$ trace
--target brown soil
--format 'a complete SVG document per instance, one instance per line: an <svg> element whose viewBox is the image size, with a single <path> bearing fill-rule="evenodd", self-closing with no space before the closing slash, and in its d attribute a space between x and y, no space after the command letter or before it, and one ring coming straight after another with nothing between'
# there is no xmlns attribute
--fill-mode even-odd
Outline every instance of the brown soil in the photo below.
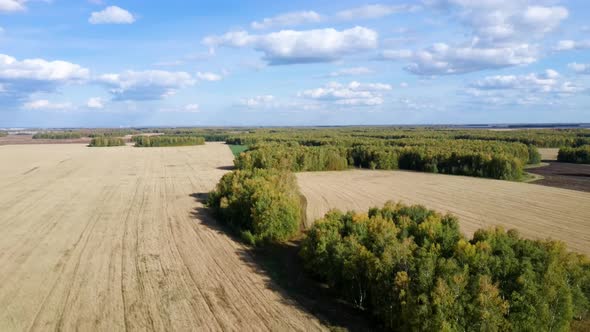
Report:
<svg viewBox="0 0 590 332"><path fill-rule="evenodd" d="M366 211L372 206L380 206L389 200L401 201L407 204L421 204L444 213L449 211L459 217L462 231L469 236L478 229L498 225L508 229L517 229L525 237L542 239L551 238L565 242L572 250L590 255L590 193L549 187L539 185L468 177L401 171L385 171L351 170L352 171L298 173L297 177L302 192L307 198L307 219L309 223L321 217L331 208L346 210Z"/></svg>
<svg viewBox="0 0 590 332"><path fill-rule="evenodd" d="M0 331L49 330L113 331L136 330L182 331L197 330L242 330L304 331L325 329L321 322L285 293L261 270L249 250L226 235L195 198L212 189L234 157L224 144L208 144L196 147L137 149L130 147L88 148L83 145L28 145L0 147L0 286Z"/></svg>
<svg viewBox="0 0 590 332"><path fill-rule="evenodd" d="M590 165L555 162L551 162L546 166L535 168L527 169L527 172L542 176L544 178L533 182L536 184L555 187L590 192Z"/></svg>

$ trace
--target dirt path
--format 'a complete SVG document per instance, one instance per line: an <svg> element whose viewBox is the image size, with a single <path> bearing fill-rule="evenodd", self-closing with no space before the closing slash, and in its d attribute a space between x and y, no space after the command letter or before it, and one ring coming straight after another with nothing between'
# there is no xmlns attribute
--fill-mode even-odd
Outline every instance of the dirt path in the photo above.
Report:
<svg viewBox="0 0 590 332"><path fill-rule="evenodd" d="M308 202L307 219L311 222L322 216L331 208L364 211L373 206L379 206L389 200L401 201L407 204L419 204L444 212L450 212L460 217L462 231L470 236L476 229L497 225L518 229L522 235L531 238L552 238L566 242L570 249L590 255L590 193L522 183L414 172L353 170L337 172L298 173L297 176L300 187Z"/></svg>
<svg viewBox="0 0 590 332"><path fill-rule="evenodd" d="M223 167L231 165L233 156L228 148L219 143L196 147L139 149L130 147L104 148L87 148L81 145L52 145L0 146L0 331L51 330L115 331L134 330L321 330L319 321L305 312L278 291L264 274L260 273L245 249L218 230L216 222L209 217L194 196L211 190L224 172Z"/></svg>

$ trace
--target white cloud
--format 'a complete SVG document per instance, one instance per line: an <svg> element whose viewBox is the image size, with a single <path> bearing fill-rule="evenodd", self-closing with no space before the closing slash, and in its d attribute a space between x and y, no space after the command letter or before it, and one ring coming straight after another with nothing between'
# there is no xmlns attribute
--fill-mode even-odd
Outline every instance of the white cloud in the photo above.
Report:
<svg viewBox="0 0 590 332"><path fill-rule="evenodd" d="M208 36L202 42L209 47L228 46L226 47L251 47L256 50L264 53L264 59L272 65L302 63L325 62L338 60L345 55L375 49L378 43L378 36L376 32L370 29L357 26L358 27L340 31L332 28L302 31L288 30L262 35L252 35L245 31L230 32L220 36Z"/></svg>
<svg viewBox="0 0 590 332"><path fill-rule="evenodd" d="M73 107L71 103L67 102L61 103L57 103L49 102L51 101L44 99L40 99L42 100L36 100L28 102L24 104L23 103L23 108L29 110L64 110L69 109Z"/></svg>
<svg viewBox="0 0 590 332"><path fill-rule="evenodd" d="M549 69L541 73L533 73L522 75L502 75L488 76L469 85L465 92L469 96L474 97L479 101L490 104L502 105L513 104L521 105L544 104L550 104L555 102L556 100L570 96L585 90L584 88L564 78L555 70Z"/></svg>
<svg viewBox="0 0 590 332"><path fill-rule="evenodd" d="M372 4L341 11L336 13L336 18L343 20L347 20L370 19L379 18L402 12L406 12L414 10L418 8L417 6L403 5L390 5L376 4Z"/></svg>
<svg viewBox="0 0 590 332"><path fill-rule="evenodd" d="M441 75L460 74L490 69L496 69L514 66L531 64L539 58L539 45L536 43L549 33L555 30L569 15L568 9L561 6L543 6L532 0L484 0L480 1L464 0L424 0L425 6L450 14L452 18L460 22L469 29L470 39L461 43L437 43L425 49L419 50L386 50L382 52L382 59L391 60L403 60L409 62L405 69L415 74L422 75Z"/></svg>
<svg viewBox="0 0 590 332"><path fill-rule="evenodd" d="M568 10L561 6L540 6L535 1L525 0L484 0L480 1L462 0L426 0L427 5L448 12L472 30L473 36L480 43L487 45L513 41L520 42L529 41L533 38L540 38L557 28L561 22L569 16Z"/></svg>
<svg viewBox="0 0 590 332"><path fill-rule="evenodd" d="M184 107L186 108L184 108L186 112L192 112L194 113L199 112L200 108L201 107L197 104L192 103L194 104L189 104Z"/></svg>
<svg viewBox="0 0 590 332"><path fill-rule="evenodd" d="M97 109L102 109L104 108L104 104L103 100L99 97L91 97L87 102L87 106L88 108Z"/></svg>
<svg viewBox="0 0 590 332"><path fill-rule="evenodd" d="M304 24L313 23L317 23L321 21L321 16L317 13L313 11L298 11L282 14L274 17L268 18L264 18L261 22L256 21L251 23L251 27L254 29L266 29L280 27L291 27Z"/></svg>
<svg viewBox="0 0 590 332"><path fill-rule="evenodd" d="M116 100L150 100L161 99L175 94L179 89L194 85L195 81L190 74L183 72L173 72L158 70L150 70L146 71L128 71L118 74L109 74L101 75L96 81L103 84L111 88L110 92L114 95Z"/></svg>
<svg viewBox="0 0 590 332"><path fill-rule="evenodd" d="M560 51L575 50L577 50L590 49L590 40L577 41L571 40L560 40L554 50Z"/></svg>
<svg viewBox="0 0 590 332"><path fill-rule="evenodd" d="M199 80L206 81L219 81L223 79L223 76L221 75L210 72L197 72L197 77Z"/></svg>
<svg viewBox="0 0 590 332"><path fill-rule="evenodd" d="M576 73L581 74L590 74L590 64L573 63L569 63L571 64L568 64L568 67L576 72Z"/></svg>
<svg viewBox="0 0 590 332"><path fill-rule="evenodd" d="M275 99L274 96L270 95L259 95L261 96L257 96L250 98L245 98L240 100L240 105L245 106L250 108L259 107L270 107L272 106Z"/></svg>
<svg viewBox="0 0 590 332"><path fill-rule="evenodd" d="M367 83L365 84L353 81L346 85L336 82L327 83L324 87L302 91L298 95L301 97L317 100L332 102L339 105L362 106L373 106L383 104L383 92L389 91L393 88L390 85L381 83Z"/></svg>
<svg viewBox="0 0 590 332"><path fill-rule="evenodd" d="M99 12L93 12L88 20L92 24L129 24L134 23L136 19L133 14L124 9L117 6L110 6Z"/></svg>
<svg viewBox="0 0 590 332"><path fill-rule="evenodd" d="M26 9L25 4L28 0L0 0L0 12L9 12L22 11Z"/></svg>
<svg viewBox="0 0 590 332"><path fill-rule="evenodd" d="M0 54L0 80L18 80L16 79L39 81L64 81L83 80L88 78L89 72L87 69L72 63L64 61L47 61L43 59L27 59L19 61L9 55Z"/></svg>
<svg viewBox="0 0 590 332"><path fill-rule="evenodd" d="M446 75L459 74L489 69L494 69L533 63L537 60L537 51L535 47L527 44L523 44L492 48L478 48L469 46L455 47L442 43L438 43L427 49L419 51L403 50L387 50L382 52L382 59L387 60L406 60L411 62L404 68L412 73L419 75Z"/></svg>
<svg viewBox="0 0 590 332"><path fill-rule="evenodd" d="M27 98L31 94L37 92L52 92L62 85L66 84L83 82L88 79L90 74L88 69L84 68L79 65L65 61L49 61L42 59L25 59L20 61L13 57L4 54L0 54L0 85L2 85L2 91L0 91L0 98L6 102L13 103Z"/></svg>
<svg viewBox="0 0 590 332"><path fill-rule="evenodd" d="M374 71L366 67L352 67L350 68L344 68L330 73L326 76L331 77L349 76L366 75L372 74L375 72Z"/></svg>

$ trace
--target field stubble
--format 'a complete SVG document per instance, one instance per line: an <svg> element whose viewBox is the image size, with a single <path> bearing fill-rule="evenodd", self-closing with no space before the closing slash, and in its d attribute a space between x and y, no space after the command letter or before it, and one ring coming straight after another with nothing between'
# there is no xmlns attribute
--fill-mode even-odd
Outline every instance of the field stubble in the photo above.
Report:
<svg viewBox="0 0 590 332"><path fill-rule="evenodd" d="M229 149L220 143L196 147L139 149L128 147L91 149L81 145L37 145L0 147L0 238L0 331L38 330L103 330L322 330L320 322L275 288L272 281L259 271L245 248L218 230L216 222L210 217L193 195L210 191L234 159Z"/></svg>
<svg viewBox="0 0 590 332"><path fill-rule="evenodd" d="M478 229L498 225L508 229L517 229L524 237L545 239L550 238L565 242L571 250L590 255L590 193L515 182L403 171L382 171L354 170L338 172L314 172L297 174L299 186L307 201L307 217L308 223L321 217L330 209L365 211L371 207L383 205L387 201L401 201L407 204L421 204L444 213L450 212L459 217L461 229L469 237Z"/></svg>

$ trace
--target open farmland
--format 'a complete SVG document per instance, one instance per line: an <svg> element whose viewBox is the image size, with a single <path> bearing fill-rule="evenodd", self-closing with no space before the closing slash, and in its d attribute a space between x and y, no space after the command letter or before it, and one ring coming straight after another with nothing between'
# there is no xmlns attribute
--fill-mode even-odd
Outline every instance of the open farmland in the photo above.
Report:
<svg viewBox="0 0 590 332"><path fill-rule="evenodd" d="M220 231L215 221L209 217L195 196L210 191L232 162L232 152L221 143L194 147L139 149L126 146L92 150L82 145L36 145L0 147L0 264L0 331L29 330L239 330L247 326L247 330L321 330L323 325L276 289L271 281L257 270L245 248Z"/></svg>
<svg viewBox="0 0 590 332"><path fill-rule="evenodd" d="M543 161L556 161L558 156L559 148L539 148L538 150L540 154Z"/></svg>
<svg viewBox="0 0 590 332"><path fill-rule="evenodd" d="M442 212L450 212L458 216L462 231L470 236L478 229L499 225L507 229L516 228L523 236L531 238L550 238L566 242L571 250L590 255L590 193L522 183L456 176L398 171L384 171L352 170L354 171L301 173L297 174L298 182L302 192L307 199L307 217L308 223L321 217L330 209L365 211L372 206L380 206L389 200L401 201L407 204L421 204Z"/></svg>

